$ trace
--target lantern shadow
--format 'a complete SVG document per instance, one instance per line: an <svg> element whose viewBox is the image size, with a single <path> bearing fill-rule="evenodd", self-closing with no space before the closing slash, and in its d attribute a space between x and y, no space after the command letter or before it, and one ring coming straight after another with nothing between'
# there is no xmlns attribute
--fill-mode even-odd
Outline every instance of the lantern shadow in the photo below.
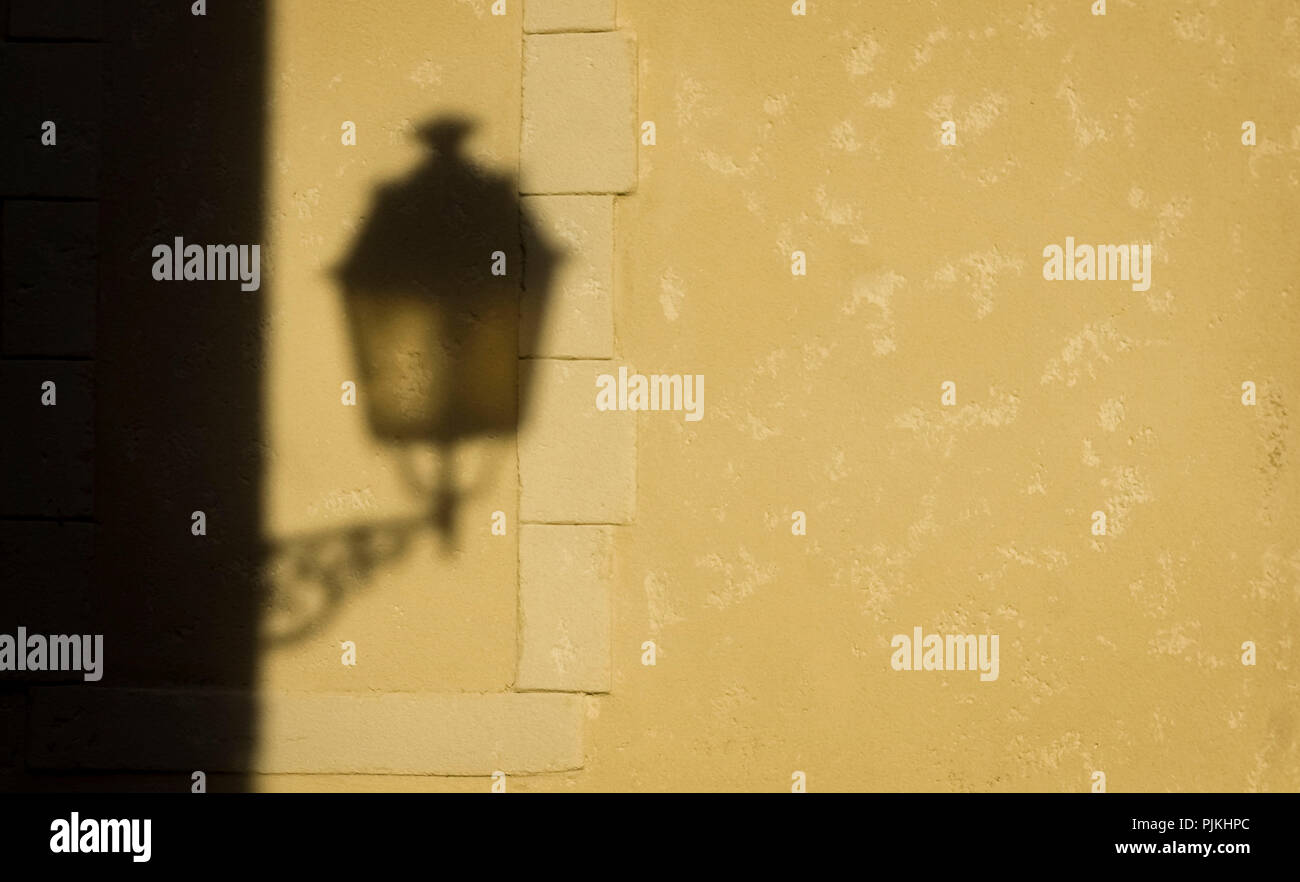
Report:
<svg viewBox="0 0 1300 882"><path fill-rule="evenodd" d="M379 188L352 247L335 271L342 293L359 376L357 394L374 438L395 447L412 492L426 497L431 518L452 548L459 502L477 489L473 482L455 474L452 458L457 444L475 438L509 438L516 433L531 392L518 368L518 353L532 351L531 340L520 340L520 299L526 279L530 304L544 317L551 279L561 255L537 230L520 198L516 179L483 168L466 157L462 145L476 124L461 116L442 116L426 123L417 130L430 153L412 172ZM411 466L413 455L431 448L440 454L439 474L430 482ZM541 320L530 322L527 334L535 336Z"/></svg>
<svg viewBox="0 0 1300 882"><path fill-rule="evenodd" d="M551 282L562 255L528 214L513 177L485 169L464 156L463 143L476 125L462 116L443 116L425 123L417 131L430 152L411 172L378 188L349 251L332 271L341 293L357 374L356 397L373 438L390 448L416 502L416 514L278 539L265 548L266 578L272 592L263 632L269 646L294 643L315 633L336 614L348 597L367 590L378 571L412 551L419 534L432 526L440 533L445 554L456 549L457 508L485 485L492 469L480 467L477 477L456 474L457 447L475 439L508 439L516 434L529 402L528 373L518 370L520 352L531 352L545 317ZM436 453L436 474L423 474L418 460ZM530 321L520 324L520 302L526 288Z"/></svg>

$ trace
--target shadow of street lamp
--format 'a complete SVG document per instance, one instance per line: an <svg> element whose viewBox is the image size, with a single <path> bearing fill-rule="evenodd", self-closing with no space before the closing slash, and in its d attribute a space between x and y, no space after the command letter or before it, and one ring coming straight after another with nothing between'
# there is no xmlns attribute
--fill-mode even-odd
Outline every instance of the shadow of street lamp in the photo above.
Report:
<svg viewBox="0 0 1300 882"><path fill-rule="evenodd" d="M418 130L430 152L408 175L379 187L348 253L332 273L342 290L349 333L359 370L357 394L373 437L396 448L406 481L423 503L423 515L333 529L281 540L265 550L271 598L266 631L271 643L291 643L317 630L341 605L348 591L368 584L377 568L407 552L416 533L433 523L442 535L444 550L454 547L457 505L476 488L455 474L455 449L475 438L508 438L516 434L528 402L527 374L518 370L518 353L533 351L533 339L521 339L519 312L523 276L521 258L528 260L529 299L544 317L551 279L562 254L531 226L514 178L488 171L465 157L462 144L475 125L465 117L438 117ZM439 473L431 481L415 466L418 456L436 451ZM530 322L524 334L534 338L543 322Z"/></svg>

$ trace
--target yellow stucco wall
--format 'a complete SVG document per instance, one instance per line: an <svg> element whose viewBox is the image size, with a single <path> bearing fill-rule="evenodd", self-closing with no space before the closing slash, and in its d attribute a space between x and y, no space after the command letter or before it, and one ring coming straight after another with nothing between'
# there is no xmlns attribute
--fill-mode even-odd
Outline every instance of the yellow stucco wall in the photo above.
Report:
<svg viewBox="0 0 1300 882"><path fill-rule="evenodd" d="M1300 2L1111 4L1102 18L1084 0L996 4L809 0L805 17L780 0L619 0L617 28L637 41L637 119L656 122L657 144L638 147L636 192L615 198L614 366L706 377L704 420L664 412L636 415L636 517L615 533L610 693L588 701L583 769L519 779L511 789L786 790L798 769L812 790L1088 790L1101 770L1111 791L1294 790L1300 783L1294 631L1300 592L1300 523L1295 475L1299 257L1292 234L1300 212ZM273 32L271 204L268 532L281 535L412 512L391 455L367 435L360 409L339 406L339 385L353 369L337 293L321 269L345 250L374 187L417 161L411 122L451 109L483 120L470 149L484 163L514 175L519 163L521 19L517 1L497 18L486 1L394 2L362 15L351 2L280 3ZM517 596L514 438L504 437L469 450L495 477L466 504L461 549L446 556L431 532L348 602L327 630L263 658L267 690L500 691L514 682ZM1044 282L1042 249L1069 236L1084 242L1153 244L1152 286L1142 293L1124 282ZM890 670L892 634L926 632L1000 634L1000 676ZM265 776L267 789L487 789L486 778L329 776ZM492 509L512 513L507 542L487 531ZM340 640L357 640L363 663L340 667ZM358 122L358 147L339 146L341 121ZM807 536L791 535L793 511L807 512ZM791 275L793 251L807 253L807 276ZM1107 513L1107 536L1092 535L1092 512ZM1257 124L1257 145L1241 144L1242 121ZM957 145L941 145L941 124L956 122ZM1258 404L1240 403L1245 380L1258 384ZM657 665L640 663L645 640L658 644ZM942 382L956 382L956 405L940 404ZM1242 642L1257 644L1258 664L1242 665Z"/></svg>

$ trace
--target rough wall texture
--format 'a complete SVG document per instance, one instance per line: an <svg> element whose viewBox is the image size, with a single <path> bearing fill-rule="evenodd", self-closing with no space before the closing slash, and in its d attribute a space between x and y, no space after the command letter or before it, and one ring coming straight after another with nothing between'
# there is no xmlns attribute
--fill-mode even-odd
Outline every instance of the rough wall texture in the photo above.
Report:
<svg viewBox="0 0 1300 882"><path fill-rule="evenodd" d="M704 420L663 412L635 414L636 439L613 429L628 413L561 413L570 398L542 379L542 425L595 426L519 451L525 519L562 523L571 497L577 523L626 523L609 534L583 532L568 551L537 546L548 533L526 532L518 554L539 556L520 607L539 631L559 635L565 610L529 595L558 574L587 611L592 535L614 540L610 694L592 700L583 770L516 781L514 789L789 789L793 772L805 771L810 789L1089 790L1103 771L1110 790L1295 789L1300 782L1293 631L1300 565L1293 468L1297 257L1286 236L1300 208L1298 4L1114 4L1100 17L1085 2L985 6L810 2L804 17L784 3L621 1L617 35L524 37L523 108L464 70L514 70L519 21L473 15L488 4L456 3L441 11L465 58L388 45L369 61L345 64L312 29L292 42L357 91L333 116L409 114L406 104L371 96L407 67L435 64L443 81L411 99L471 104L502 137L493 157L510 166L518 116L544 130L544 173L524 174L524 191L588 192L568 176L590 171L608 193L628 190L603 146L599 169L582 159L609 128L560 124L612 99L583 85L610 79L558 69L598 63L598 52L559 52L562 40L636 40L636 122L655 122L655 144L638 139L636 191L614 199L614 347L602 350L602 284L557 314L539 354L606 357L648 372L705 375ZM919 626L928 632L1000 634L1000 677L987 683L971 672L891 670L891 637ZM1152 243L1151 284L1045 281L1043 248L1069 235L1081 242ZM282 176L280 204L340 229L352 211L310 201L397 150L371 133L370 144L308 182ZM556 645L523 656L521 675L583 684L600 674L569 667ZM555 204L547 212L573 244L606 241L584 206ZM480 555L464 560L476 594L492 595L512 573ZM619 458L635 450L635 498L609 495ZM350 778L270 779L263 786L364 787ZM476 789L463 781L393 777L386 786ZM464 672L465 683L503 679L493 671L490 652ZM304 126L332 130L317 107L299 110ZM482 641L512 633L492 609ZM585 444L610 445L613 460L573 454ZM440 584L439 564L412 569L412 578ZM541 361L542 374L599 371ZM436 14L406 10L404 32ZM1243 641L1257 644L1257 665L1242 665ZM1243 120L1258 126L1255 146L1241 143ZM1258 403L1242 405L1245 380L1258 384ZM657 665L642 664L644 641L657 643ZM791 532L793 512L806 513L807 535ZM793 252L805 252L807 275L792 274ZM545 489L530 500L529 463ZM554 75L535 70L556 46ZM1106 535L1094 535L1094 511L1107 515ZM574 634L593 634L574 606Z"/></svg>
<svg viewBox="0 0 1300 882"><path fill-rule="evenodd" d="M1300 574L1295 476L1299 255L1286 243L1300 207L1299 4L1111 3L1103 18L1082 2L1016 4L812 2L801 19L786 4L621 2L620 23L638 33L640 118L658 121L658 146L642 150L638 193L619 202L620 265L616 311L625 356L639 367L706 374L710 395L704 421L691 425L662 413L639 417L637 525L619 534L614 683L594 730L588 786L788 789L793 770L805 770L809 789L1086 790L1098 770L1111 790L1295 790L1300 783L1295 631ZM1122 282L1045 282L1042 249L1070 234L1082 242L1154 242L1152 285L1143 293ZM925 631L1001 634L1001 676L891 670L891 635ZM662 647L657 667L640 666L636 646L652 636ZM1107 536L1093 536L1089 517L1100 509L1110 518ZM808 276L791 276L793 250L807 252ZM807 536L791 535L791 511L807 512ZM1241 404L1244 380L1258 383L1258 404ZM1258 124L1258 144L1242 144L1242 121ZM1259 646L1257 665L1242 665L1243 641ZM941 404L942 382L956 382L956 405ZM940 142L947 120L956 121L956 146Z"/></svg>

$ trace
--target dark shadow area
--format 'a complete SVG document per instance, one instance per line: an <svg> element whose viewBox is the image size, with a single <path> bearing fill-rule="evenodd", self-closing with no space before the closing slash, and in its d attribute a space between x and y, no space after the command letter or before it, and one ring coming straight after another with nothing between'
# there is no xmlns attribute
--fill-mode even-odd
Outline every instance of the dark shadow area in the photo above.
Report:
<svg viewBox="0 0 1300 882"><path fill-rule="evenodd" d="M241 789L257 730L253 700L263 600L261 522L263 314L268 290L242 292L238 281L155 281L152 250L162 243L263 245L267 5L259 0L209 2L206 17L191 16L190 3L114 0L103 5L102 34L46 42L44 32L3 43L6 104L3 188L6 216L28 216L25 203L76 206L63 232L40 214L46 230L32 247L53 249L44 266L60 266L58 238L86 239L71 219L97 211L98 289L82 284L62 309L91 310L95 332L88 352L27 351L2 362L5 404L18 408L6 437L35 439L8 447L1 542L6 557L0 633L103 634L103 677L94 684L64 673L47 687L20 673L0 671L0 709L11 755L0 785L19 790L190 790L192 770L222 777L222 789ZM32 384L50 373L60 378L58 407L38 408ZM43 119L58 119L58 146L41 145L39 125ZM122 703L134 688L165 698ZM206 536L191 531L195 511L205 512ZM31 249L6 237L6 251L24 255Z"/></svg>

